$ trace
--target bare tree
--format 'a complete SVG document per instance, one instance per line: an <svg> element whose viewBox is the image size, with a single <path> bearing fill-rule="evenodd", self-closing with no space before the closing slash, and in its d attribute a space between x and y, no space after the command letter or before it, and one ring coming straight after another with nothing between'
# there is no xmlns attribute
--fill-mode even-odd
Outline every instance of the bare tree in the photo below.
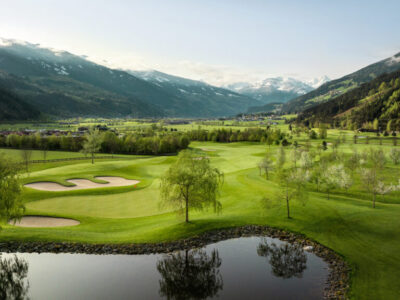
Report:
<svg viewBox="0 0 400 300"><path fill-rule="evenodd" d="M264 171L267 181L269 178L269 173L273 168L273 162L269 155L269 153L267 153L263 159L258 163L258 167L260 171L260 176L263 170Z"/></svg>
<svg viewBox="0 0 400 300"><path fill-rule="evenodd" d="M21 156L23 163L25 166L26 172L29 172L29 165L31 160L32 154L32 150L28 149L22 149L21 152Z"/></svg>
<svg viewBox="0 0 400 300"><path fill-rule="evenodd" d="M283 194L283 198L286 204L287 218L291 218L290 211L290 202L293 200L298 200L303 202L304 204L308 197L308 195L305 186L310 177L309 172L303 169L299 168L283 169L283 168L278 170L277 174L278 182L282 189Z"/></svg>

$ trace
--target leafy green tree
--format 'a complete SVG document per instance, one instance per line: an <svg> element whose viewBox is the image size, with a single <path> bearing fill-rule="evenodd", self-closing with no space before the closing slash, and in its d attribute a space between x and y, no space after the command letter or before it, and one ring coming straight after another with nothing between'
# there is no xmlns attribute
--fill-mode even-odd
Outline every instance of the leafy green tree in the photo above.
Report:
<svg viewBox="0 0 400 300"><path fill-rule="evenodd" d="M317 137L317 133L313 130L312 129L309 133L309 138L312 139L317 139L318 135Z"/></svg>
<svg viewBox="0 0 400 300"><path fill-rule="evenodd" d="M327 130L326 125L321 123L319 127L319 138L322 139L326 139L327 137Z"/></svg>
<svg viewBox="0 0 400 300"><path fill-rule="evenodd" d="M378 130L379 128L379 122L377 118L375 118L373 122L373 128L374 130Z"/></svg>
<svg viewBox="0 0 400 300"><path fill-rule="evenodd" d="M86 154L90 154L91 156L92 164L94 164L94 157L95 153L99 152L101 145L103 139L101 134L98 129L94 129L96 130L90 130L85 136L86 140L83 143L83 147L81 151L86 155Z"/></svg>
<svg viewBox="0 0 400 300"><path fill-rule="evenodd" d="M111 131L107 131L103 136L101 147L102 151L107 153L111 153L112 155L118 151L120 147L120 140L117 135L113 132Z"/></svg>
<svg viewBox="0 0 400 300"><path fill-rule="evenodd" d="M0 156L0 217L7 220L12 219L19 219L23 215L25 208L22 201L20 196L21 192L21 185L18 176L19 168L18 164L12 162L7 159L4 156Z"/></svg>
<svg viewBox="0 0 400 300"><path fill-rule="evenodd" d="M202 156L195 156L193 152L188 150L184 150L179 153L177 161L173 163L161 179L161 185L160 194L164 204L171 205L179 208L180 212L185 212L185 221L189 223L189 208L200 210L207 206L214 205L214 211L218 213L221 209L221 205L217 198L218 190L223 182L223 173L216 168L211 167L209 159Z"/></svg>

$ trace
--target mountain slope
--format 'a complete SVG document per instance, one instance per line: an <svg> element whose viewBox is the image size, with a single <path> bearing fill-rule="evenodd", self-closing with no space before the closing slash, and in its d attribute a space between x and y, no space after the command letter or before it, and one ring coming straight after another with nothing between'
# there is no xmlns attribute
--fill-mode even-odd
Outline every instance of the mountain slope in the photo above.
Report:
<svg viewBox="0 0 400 300"><path fill-rule="evenodd" d="M282 111L285 113L299 112L316 105L326 102L355 88L366 82L370 81L385 73L390 73L400 69L400 52L392 57L386 59L370 65L355 72L338 79L327 82L318 88L302 96L300 96L292 100L283 106Z"/></svg>
<svg viewBox="0 0 400 300"><path fill-rule="evenodd" d="M362 127L372 127L371 123L376 119L381 129L385 129L389 121L391 124L390 129L400 129L400 71L396 71L388 74L384 74L375 79L329 101L310 108L299 114L297 121L307 125L311 123L322 122L330 122L337 125L341 125L350 129L354 129Z"/></svg>
<svg viewBox="0 0 400 300"><path fill-rule="evenodd" d="M187 117L198 117L223 116L237 113L246 109L255 103L253 99L234 93L228 93L209 86L209 91L198 90L180 91L145 80L121 70L114 70L94 63L83 57L77 56L65 51L56 51L28 43L1 39L0 44L0 69L5 79L15 91L23 99L44 112L58 117L83 116L121 117L125 116L144 117L176 116Z"/></svg>
<svg viewBox="0 0 400 300"><path fill-rule="evenodd" d="M311 91L315 88L308 83L292 78L277 77L273 78L268 78L258 82L252 83L242 82L238 82L224 86L229 89L248 96L254 98L258 100L263 104L274 103L284 103L299 96ZM319 81L313 81L312 84L317 85Z"/></svg>
<svg viewBox="0 0 400 300"><path fill-rule="evenodd" d="M189 110L200 110L204 112L209 116L225 116L234 115L253 105L260 105L261 102L251 98L229 90L209 85L203 82L188 79L163 73L158 71L151 70L149 71L127 71L131 74L157 86L167 93L174 96L177 99L185 104Z"/></svg>
<svg viewBox="0 0 400 300"><path fill-rule="evenodd" d="M35 120L39 119L41 115L39 111L34 108L30 105L26 103L8 89L0 84L0 120L5 121L12 121L16 120L21 121L31 120Z"/></svg>

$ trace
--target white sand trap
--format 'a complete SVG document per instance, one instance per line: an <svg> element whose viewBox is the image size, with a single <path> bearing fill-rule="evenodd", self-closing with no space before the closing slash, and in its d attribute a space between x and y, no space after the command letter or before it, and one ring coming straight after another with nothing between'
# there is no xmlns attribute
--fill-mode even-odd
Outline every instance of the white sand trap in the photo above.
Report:
<svg viewBox="0 0 400 300"><path fill-rule="evenodd" d="M203 151L208 152L214 152L217 150L213 149L205 148L199 148Z"/></svg>
<svg viewBox="0 0 400 300"><path fill-rule="evenodd" d="M95 177L108 183L96 183L86 179L71 179L66 181L75 184L75 186L68 187L54 182L37 182L33 183L25 184L25 187L33 188L33 189L45 191L70 191L75 190L88 189L108 187L114 187L129 186L138 184L141 181L134 180L130 180L120 177L106 176L108 177Z"/></svg>
<svg viewBox="0 0 400 300"><path fill-rule="evenodd" d="M80 222L76 220L63 218L50 217L38 216L24 216L26 217L22 217L20 221L17 221L14 225L14 220L11 220L7 223L9 224L21 227L52 227L71 226L75 226L80 224Z"/></svg>

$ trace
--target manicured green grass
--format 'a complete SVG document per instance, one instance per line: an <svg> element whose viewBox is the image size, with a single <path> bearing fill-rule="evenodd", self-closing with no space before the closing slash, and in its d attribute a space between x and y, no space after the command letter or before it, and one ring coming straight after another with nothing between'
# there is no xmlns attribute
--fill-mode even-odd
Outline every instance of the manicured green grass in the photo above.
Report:
<svg viewBox="0 0 400 300"><path fill-rule="evenodd" d="M279 187L272 181L268 181L260 175L256 165L264 154L267 147L258 143L243 143L225 144L192 142L191 147L198 149L211 149L216 151L207 152L213 165L221 169L225 174L224 183L220 197L223 207L222 214L216 215L211 211L190 211L191 224L184 224L183 219L172 212L170 207L159 207L159 177L175 159L175 157L141 157L129 159L98 160L93 166L89 161L67 162L38 167L22 177L24 183L39 181L54 181L64 184L67 178L87 178L92 180L96 176L119 176L142 181L136 189L132 187L108 188L62 192L43 192L25 188L23 197L27 208L26 214L37 214L75 218L82 222L80 226L59 228L20 228L4 224L0 236L0 240L39 241L60 241L102 243L156 242L172 240L192 236L208 230L251 224L264 224L302 233L342 254L353 268L351 296L357 299L400 299L400 260L398 256L400 252L400 208L399 193L385 196L385 200L378 198L377 208L373 210L369 195L361 190L360 181L356 180L355 186L348 191L333 191L329 201L325 194L313 190L305 206L297 202L292 202L292 219L285 218L285 205L277 201L267 210L262 209L260 201L264 196L273 194ZM400 168L389 162L385 171L389 181L398 181ZM361 144L353 145L350 139L353 133L348 132L348 144L341 146L341 150L349 154L354 147L361 151L367 149L370 145ZM328 142L332 142L338 132L329 131ZM387 144L381 147L387 152L392 148ZM321 144L321 140L314 140L313 145ZM306 136L301 135L297 140L304 141ZM274 145L270 151L276 151Z"/></svg>
<svg viewBox="0 0 400 300"><path fill-rule="evenodd" d="M88 160L92 159L88 156L85 156L82 152L55 151L46 151L46 160L60 159L75 158L87 158ZM16 161L22 161L22 151L18 149L0 148L0 155L4 155L13 159ZM43 151L37 150L32 150L30 160L44 160L44 156ZM112 154L98 153L94 156L109 156L113 156ZM127 157L127 155L119 155L116 157Z"/></svg>

